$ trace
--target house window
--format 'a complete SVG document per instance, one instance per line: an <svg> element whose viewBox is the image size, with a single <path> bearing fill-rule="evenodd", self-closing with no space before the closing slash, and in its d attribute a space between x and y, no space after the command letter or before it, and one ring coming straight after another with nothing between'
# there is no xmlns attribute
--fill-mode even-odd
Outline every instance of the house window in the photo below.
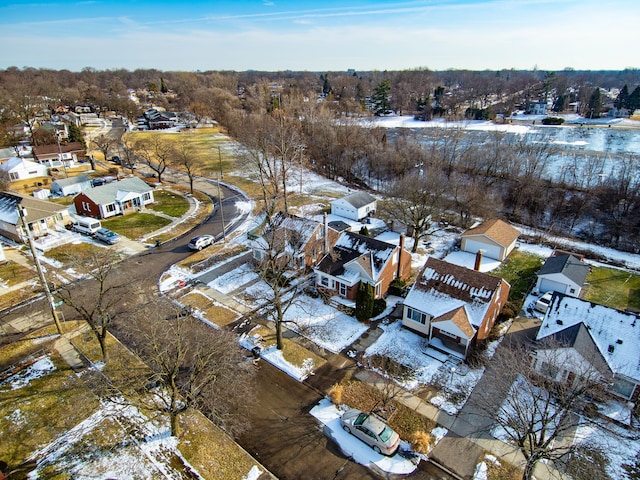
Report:
<svg viewBox="0 0 640 480"><path fill-rule="evenodd" d="M616 394L627 399L631 399L633 393L636 386L635 384L622 378L615 377L613 384L610 388L611 391Z"/></svg>
<svg viewBox="0 0 640 480"><path fill-rule="evenodd" d="M15 172L10 172L9 176L11 181L15 181L20 179L19 173Z"/></svg>
<svg viewBox="0 0 640 480"><path fill-rule="evenodd" d="M109 204L105 206L105 211L108 212L114 212L116 210L115 205L116 204Z"/></svg>
<svg viewBox="0 0 640 480"><path fill-rule="evenodd" d="M571 288L570 290L570 294L575 294L576 291L575 288Z"/></svg>
<svg viewBox="0 0 640 480"><path fill-rule="evenodd" d="M255 250L254 249L253 254L254 259L259 260L257 261L262 261L263 257L263 252L260 250Z"/></svg>
<svg viewBox="0 0 640 480"><path fill-rule="evenodd" d="M148 192L146 193L144 193L142 197L143 201L145 201L145 202L149 200L150 200L151 196L152 195Z"/></svg>
<svg viewBox="0 0 640 480"><path fill-rule="evenodd" d="M550 378L555 380L559 372L559 368L557 366L545 361L542 362L541 373L544 375Z"/></svg>
<svg viewBox="0 0 640 480"><path fill-rule="evenodd" d="M375 297L380 297L381 295L381 283L377 283L375 287Z"/></svg>
<svg viewBox="0 0 640 480"><path fill-rule="evenodd" d="M322 276L320 278L320 283L322 286L329 287L329 281L328 277Z"/></svg>
<svg viewBox="0 0 640 480"><path fill-rule="evenodd" d="M407 318L408 318L418 323L425 325L427 320L427 315L424 313L414 309L408 307L407 310Z"/></svg>
<svg viewBox="0 0 640 480"><path fill-rule="evenodd" d="M346 297L347 293L347 289L346 284L341 283L337 283L340 297L341 296Z"/></svg>

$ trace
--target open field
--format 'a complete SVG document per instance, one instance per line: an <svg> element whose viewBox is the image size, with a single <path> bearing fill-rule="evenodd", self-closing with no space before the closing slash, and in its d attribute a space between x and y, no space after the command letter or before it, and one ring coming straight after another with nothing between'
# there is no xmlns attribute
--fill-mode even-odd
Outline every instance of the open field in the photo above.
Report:
<svg viewBox="0 0 640 480"><path fill-rule="evenodd" d="M626 271L607 267L593 267L586 279L586 286L584 295L584 299L621 310L628 310L636 312L640 312L640 275Z"/></svg>

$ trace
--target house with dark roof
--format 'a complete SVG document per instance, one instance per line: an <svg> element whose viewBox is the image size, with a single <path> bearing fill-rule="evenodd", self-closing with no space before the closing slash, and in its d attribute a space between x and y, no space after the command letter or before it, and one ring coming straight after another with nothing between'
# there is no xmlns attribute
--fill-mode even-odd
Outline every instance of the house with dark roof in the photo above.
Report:
<svg viewBox="0 0 640 480"><path fill-rule="evenodd" d="M331 202L331 214L346 218L355 221L360 221L375 214L377 203L375 197L366 192L355 192Z"/></svg>
<svg viewBox="0 0 640 480"><path fill-rule="evenodd" d="M280 257L286 263L289 268L304 269L310 268L318 262L330 249L336 242L340 233L328 226L326 214L323 223L310 219L282 212L278 212L273 218L272 222L266 226L262 234L252 242L252 253L255 261L260 262L266 259Z"/></svg>
<svg viewBox="0 0 640 480"><path fill-rule="evenodd" d="M73 195L79 193L92 187L91 180L87 175L83 174L77 176L55 180L51 184L51 190L54 195L61 196Z"/></svg>
<svg viewBox="0 0 640 480"><path fill-rule="evenodd" d="M78 161L86 156L86 150L80 142L73 142L66 144L57 144L36 146L32 150L35 161L50 168L68 168L74 166Z"/></svg>
<svg viewBox="0 0 640 480"><path fill-rule="evenodd" d="M0 192L0 234L17 242L26 243L27 239L27 234L23 227L18 208L22 208L23 213L27 227L31 232L33 238L41 237L57 231L65 231L65 224L71 223L67 207L18 193Z"/></svg>
<svg viewBox="0 0 640 480"><path fill-rule="evenodd" d="M314 269L317 288L339 298L342 303L353 304L360 282L366 282L374 287L374 298L383 298L387 293L391 282L397 278L405 280L409 277L411 265L411 255L404 247L404 237L401 236L400 245L395 245L369 237L351 232L343 232L334 246L320 261Z"/></svg>
<svg viewBox="0 0 640 480"><path fill-rule="evenodd" d="M464 359L476 343L487 338L502 308L507 301L510 285L503 279L430 257L425 264L404 301L402 325L427 337L430 348L442 353Z"/></svg>
<svg viewBox="0 0 640 480"><path fill-rule="evenodd" d="M539 344L533 359L533 367L546 376L560 383L571 383L588 369L597 371L610 392L625 399L637 402L640 397L640 317L635 313L625 312L559 293L554 293L536 338ZM558 352L562 353L562 361L550 370L548 359L552 355L557 357ZM551 348L542 341L548 339L555 340Z"/></svg>
<svg viewBox="0 0 640 480"><path fill-rule="evenodd" d="M109 218L118 215L123 215L135 212L154 201L153 188L138 177L129 177L122 180L86 190L75 196L74 201L76 212L80 215L101 219Z"/></svg>
<svg viewBox="0 0 640 480"><path fill-rule="evenodd" d="M584 284L590 269L588 265L574 255L563 253L549 257L541 268L537 273L537 282L534 290L543 293L553 291L578 297Z"/></svg>
<svg viewBox="0 0 640 480"><path fill-rule="evenodd" d="M464 232L461 236L461 251L476 254L479 250L484 256L498 260L504 261L515 247L520 232L508 223L499 219L491 219Z"/></svg>

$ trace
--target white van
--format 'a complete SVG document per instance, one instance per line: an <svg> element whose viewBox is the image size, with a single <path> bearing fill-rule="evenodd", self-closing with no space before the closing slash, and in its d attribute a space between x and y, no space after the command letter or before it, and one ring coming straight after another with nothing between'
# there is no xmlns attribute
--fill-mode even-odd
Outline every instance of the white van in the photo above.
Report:
<svg viewBox="0 0 640 480"><path fill-rule="evenodd" d="M84 217L77 217L77 218L71 227L72 230L81 233L89 235L94 235L102 226L100 221L92 218Z"/></svg>

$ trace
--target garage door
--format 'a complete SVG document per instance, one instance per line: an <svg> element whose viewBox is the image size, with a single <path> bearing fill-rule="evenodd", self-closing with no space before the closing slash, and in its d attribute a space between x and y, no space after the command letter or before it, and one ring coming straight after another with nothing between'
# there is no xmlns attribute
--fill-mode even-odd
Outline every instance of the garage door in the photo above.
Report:
<svg viewBox="0 0 640 480"><path fill-rule="evenodd" d="M565 284L547 279L542 279L540 283L540 291L544 293L551 291L555 291L561 293L565 293L567 286Z"/></svg>
<svg viewBox="0 0 640 480"><path fill-rule="evenodd" d="M475 253L479 250L483 250L483 256L491 258L500 260L501 258L500 253L502 249L498 246L494 246L473 240L467 239L465 243L465 251L471 253Z"/></svg>

